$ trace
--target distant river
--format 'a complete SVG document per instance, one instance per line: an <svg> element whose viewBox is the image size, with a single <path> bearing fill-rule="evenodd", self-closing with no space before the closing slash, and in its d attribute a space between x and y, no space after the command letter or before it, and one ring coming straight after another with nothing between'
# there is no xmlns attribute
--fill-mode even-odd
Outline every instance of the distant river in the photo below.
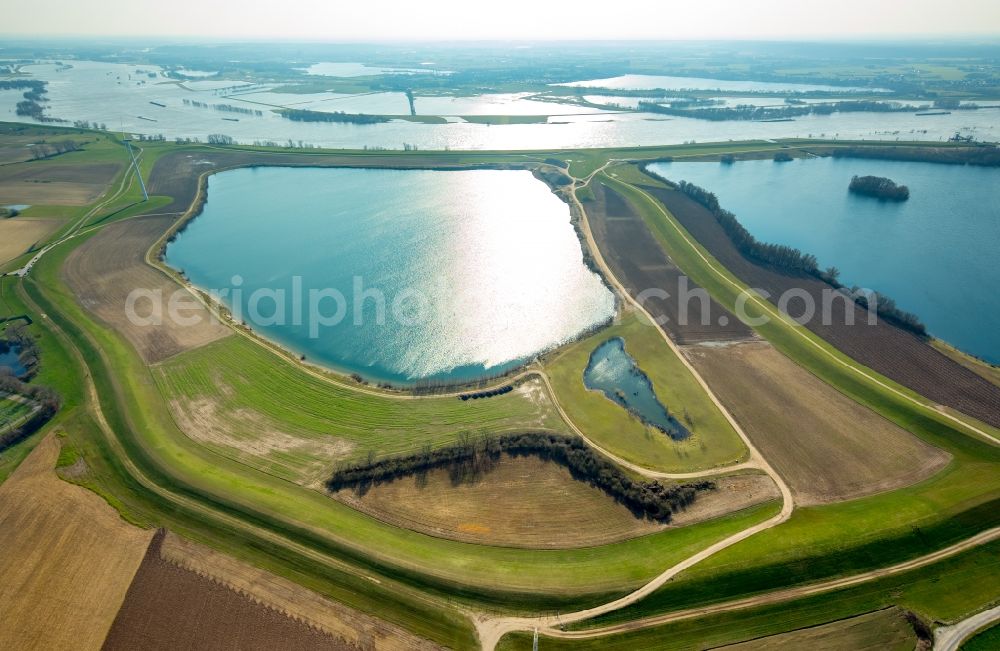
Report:
<svg viewBox="0 0 1000 651"><path fill-rule="evenodd" d="M225 134L242 143L299 141L316 146L352 148L379 147L402 149L405 143L424 149L553 149L650 145L798 137L893 140L944 140L957 132L980 140L1000 141L1000 109L954 111L945 115L918 116L911 112L810 114L789 122L709 121L683 117L627 112L596 111L578 106L531 100L522 93L498 93L467 97L416 97L418 114L458 114L551 115L547 123L496 125L469 123L452 116L446 124L425 124L398 120L372 125L288 121L273 110L281 107L356 113L408 115L409 104L401 91L347 95L331 93L276 93L272 85L233 88L247 83L212 79L174 83L157 66L72 60L70 67L49 63L23 65L22 71L32 78L48 81L47 114L62 119L103 123L114 131L206 140L210 134ZM0 120L33 122L31 118L16 115L16 104L23 99L21 91L0 91ZM768 88L760 82L724 82L683 78L672 86L704 85L746 89ZM207 107L226 104L251 113L232 113ZM664 87L663 77L654 86Z"/></svg>
<svg viewBox="0 0 1000 651"><path fill-rule="evenodd" d="M344 169L260 168L226 171L210 177L206 208L167 249L167 263L184 271L198 287L230 291L223 299L258 331L314 361L373 380L408 383L423 379L470 380L503 371L612 317L615 300L596 275L587 268L565 204L527 171L415 171Z"/></svg>
<svg viewBox="0 0 1000 651"><path fill-rule="evenodd" d="M651 166L659 174L673 181L686 180L715 192L724 208L731 210L753 235L762 241L791 245L818 257L821 267L837 266L844 284L872 288L893 298L901 308L918 314L933 335L993 363L1000 363L1000 173L998 169L919 163L823 158L780 163L769 161L741 161L729 166L718 163L670 163ZM911 188L911 199L902 203L890 203L847 193L852 175L882 175Z"/></svg>

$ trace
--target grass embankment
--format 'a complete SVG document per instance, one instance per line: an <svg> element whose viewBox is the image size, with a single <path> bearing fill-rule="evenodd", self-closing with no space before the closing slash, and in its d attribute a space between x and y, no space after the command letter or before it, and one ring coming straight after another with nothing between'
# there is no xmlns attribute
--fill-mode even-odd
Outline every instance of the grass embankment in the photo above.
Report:
<svg viewBox="0 0 1000 651"><path fill-rule="evenodd" d="M544 638L543 645L545 649L619 649L626 650L646 648L667 649L704 649L823 624L895 605L914 611L927 620L954 621L996 598L994 587L1000 579L1000 542L993 542L931 565L848 588L767 606L707 615L624 633L583 639ZM531 648L532 635L522 633L504 637L497 649L508 651Z"/></svg>
<svg viewBox="0 0 1000 651"><path fill-rule="evenodd" d="M951 453L955 457L946 470L918 485L841 504L798 509L787 522L733 546L685 572L639 604L594 620L586 625L621 621L695 605L715 602L868 569L911 558L955 542L1000 523L1000 448L988 444L936 411L915 404L886 387L894 385L882 378L883 386L857 372L858 366L809 332L782 319L776 318L756 330L792 359L855 400L866 405L926 441ZM644 217L673 260L725 307L732 309L741 285L724 270L720 270L733 284L723 282L709 266L719 266L692 240L684 241L681 227L645 194L631 186L615 182L616 188L625 193L643 210ZM767 307L750 302L746 312L756 317Z"/></svg>
<svg viewBox="0 0 1000 651"><path fill-rule="evenodd" d="M154 368L153 376L185 433L220 453L257 468L300 483L311 483L327 479L339 460L361 460L371 453L380 457L415 452L426 446L439 447L455 443L460 433L500 433L526 431L570 432L537 380L531 380L511 393L482 400L462 401L453 396L410 399L362 392L344 384L327 381L309 374L244 337L231 336L173 357Z"/></svg>
<svg viewBox="0 0 1000 651"><path fill-rule="evenodd" d="M219 455L192 441L174 426L172 416L150 373L133 350L117 335L94 324L58 282L57 270L69 247L61 246L43 260L27 286L30 293L83 351L106 414L127 457L160 486L222 512L379 573L408 582L428 591L516 608L554 608L591 603L640 585L662 569L707 544L773 515L778 507L771 503L716 520L614 544L581 550L538 551L488 547L447 541L388 526L316 492L263 473Z"/></svg>
<svg viewBox="0 0 1000 651"><path fill-rule="evenodd" d="M546 361L546 368L560 404L573 422L594 442L626 460L651 469L670 472L688 472L733 464L743 459L748 452L736 432L698 384L694 377L663 340L659 330L643 316L633 311L627 311L618 323L562 350ZM598 391L590 391L584 386L583 373L595 348L612 337L623 337L627 351L650 379L658 398L674 416L690 429L692 436L684 441L674 441L667 435L646 425Z"/></svg>

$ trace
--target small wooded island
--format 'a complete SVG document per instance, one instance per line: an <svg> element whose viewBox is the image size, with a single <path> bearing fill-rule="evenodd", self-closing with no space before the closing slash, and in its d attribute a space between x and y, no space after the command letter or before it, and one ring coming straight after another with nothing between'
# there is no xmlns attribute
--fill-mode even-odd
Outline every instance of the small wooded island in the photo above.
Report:
<svg viewBox="0 0 1000 651"><path fill-rule="evenodd" d="M907 186L897 184L890 179L884 177L870 176L860 176L854 175L848 188L850 192L884 200L899 201L906 201L909 197L909 190Z"/></svg>

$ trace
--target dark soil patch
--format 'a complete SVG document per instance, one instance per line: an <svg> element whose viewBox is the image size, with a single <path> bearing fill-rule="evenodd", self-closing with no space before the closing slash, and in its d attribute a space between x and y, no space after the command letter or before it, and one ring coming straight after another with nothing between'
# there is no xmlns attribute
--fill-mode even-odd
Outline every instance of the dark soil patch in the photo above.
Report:
<svg viewBox="0 0 1000 651"><path fill-rule="evenodd" d="M152 541L102 647L105 651L204 649L241 651L283 649L339 651L353 651L358 648L255 602L249 597L191 571L177 566L161 558L160 551L163 535L162 531Z"/></svg>
<svg viewBox="0 0 1000 651"><path fill-rule="evenodd" d="M615 276L633 297L640 297L644 291L652 289L665 290L669 295L666 299L651 295L641 301L646 310L655 318L661 320L666 331L678 344L689 344L710 341L736 341L753 338L752 330L710 297L704 302L696 298L685 301L681 291L681 283L686 282L687 292L702 291L669 259L640 216L620 194L598 182L592 185L595 200L588 203L586 209L593 234L605 260ZM680 318L686 309L686 318Z"/></svg>

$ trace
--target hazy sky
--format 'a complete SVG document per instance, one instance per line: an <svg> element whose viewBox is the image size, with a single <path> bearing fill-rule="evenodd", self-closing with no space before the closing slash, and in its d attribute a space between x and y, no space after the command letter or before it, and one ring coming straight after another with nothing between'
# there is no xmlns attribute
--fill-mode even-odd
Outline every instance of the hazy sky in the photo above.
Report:
<svg viewBox="0 0 1000 651"><path fill-rule="evenodd" d="M1000 0L682 0L633 0L629 1L551 0L294 0L7 0L0 34L23 36L44 35L132 35L329 40L597 39L772 38L1000 35Z"/></svg>

